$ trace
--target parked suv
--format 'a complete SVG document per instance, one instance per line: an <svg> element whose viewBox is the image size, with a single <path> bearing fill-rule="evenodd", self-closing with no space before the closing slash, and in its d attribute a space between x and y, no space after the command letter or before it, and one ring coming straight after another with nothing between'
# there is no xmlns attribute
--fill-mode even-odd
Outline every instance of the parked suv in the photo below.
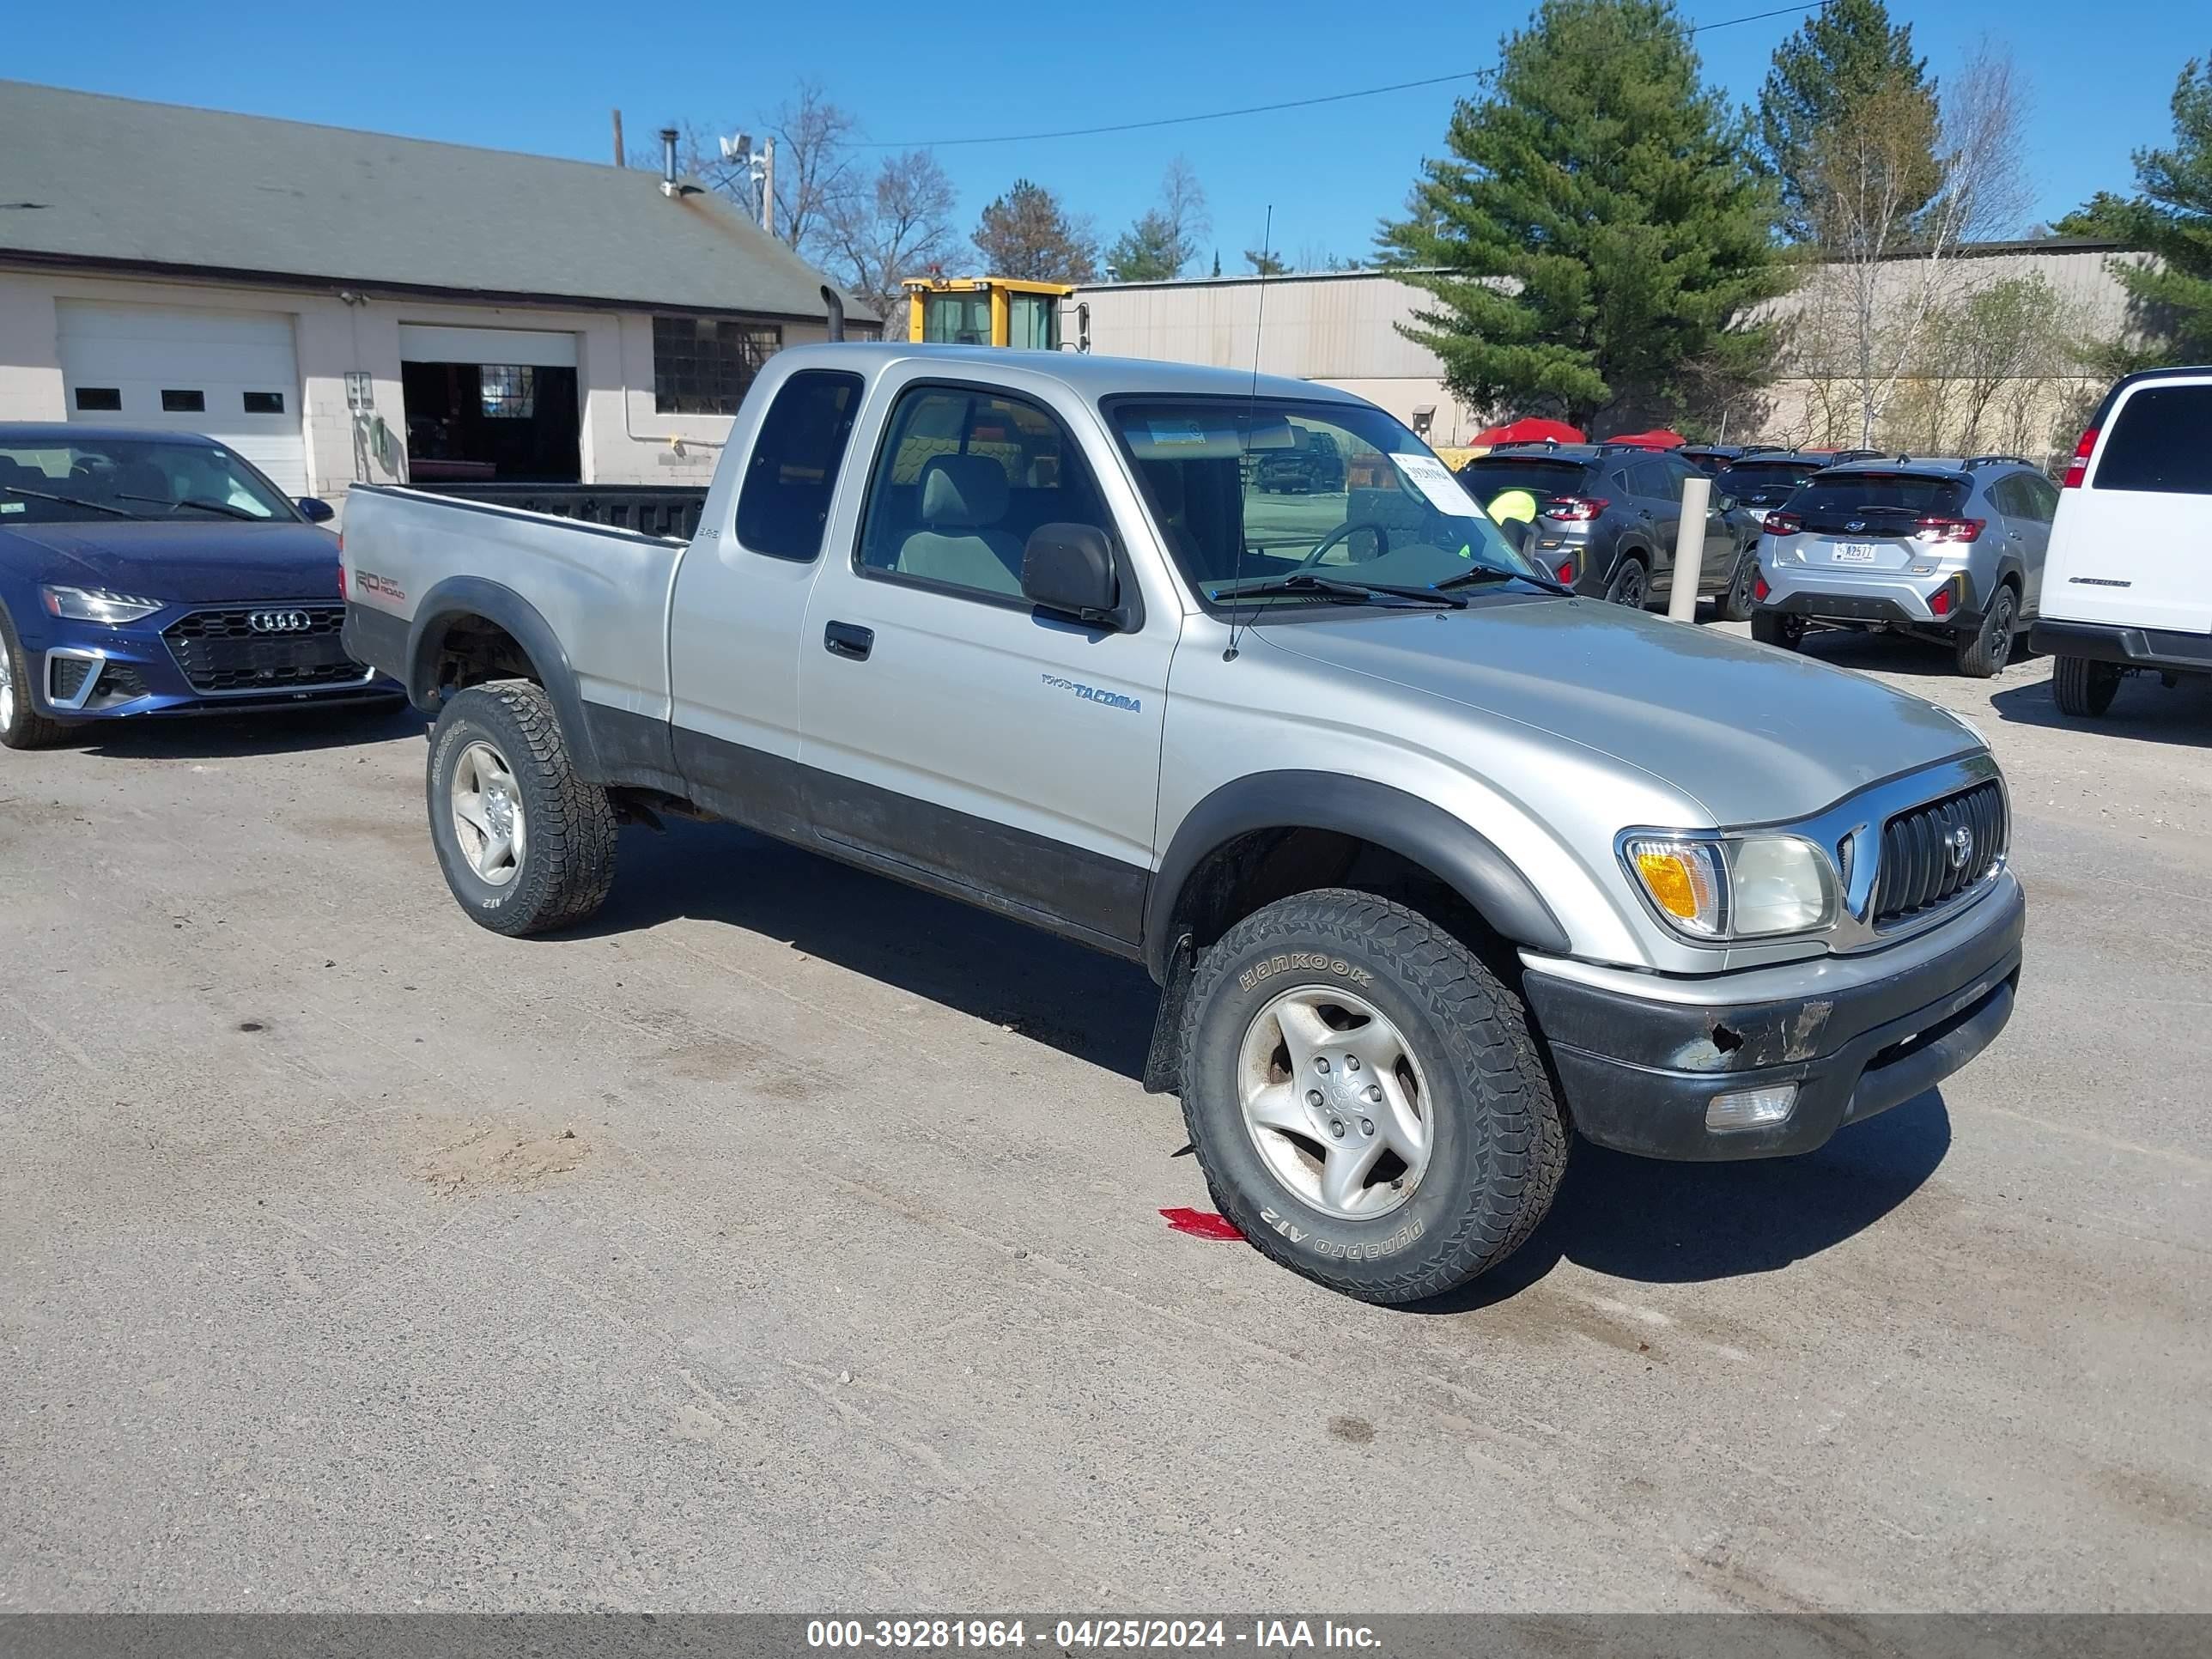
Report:
<svg viewBox="0 0 2212 1659"><path fill-rule="evenodd" d="M1966 459L1938 458L1854 461L1819 471L1766 518L1758 559L1753 636L1764 642L1796 650L1813 624L1892 629L1952 643L1960 673L1989 678L2007 665L2018 633L2037 612L2050 528L2059 492L2039 470L2021 457L1987 455Z"/></svg>
<svg viewBox="0 0 2212 1659"><path fill-rule="evenodd" d="M1664 602L1670 591L1683 486L1698 470L1676 455L1625 446L1504 445L1465 464L1457 477L1485 508L1499 506L1493 516L1516 516L1504 499L1519 492L1532 499L1534 530L1526 549L1556 580L1585 593L1638 608ZM1722 616L1740 622L1750 614L1757 526L1732 514L1735 504L1717 483L1711 499L1698 592L1720 598Z"/></svg>
<svg viewBox="0 0 2212 1659"><path fill-rule="evenodd" d="M2172 684L2176 675L2212 673L2212 580L2203 563L2212 550L2212 366L2152 371L2128 377L2113 386L2079 443L2067 472L2051 535L2045 605L2031 631L2031 644L2054 657L2054 690L2059 707L2069 714L2094 718L2106 712L2124 676L2154 672Z"/></svg>
<svg viewBox="0 0 2212 1659"><path fill-rule="evenodd" d="M1345 462L1333 436L1292 423L1293 447L1260 453L1256 458L1255 477L1259 488L1265 492L1323 493L1344 490L1346 483Z"/></svg>

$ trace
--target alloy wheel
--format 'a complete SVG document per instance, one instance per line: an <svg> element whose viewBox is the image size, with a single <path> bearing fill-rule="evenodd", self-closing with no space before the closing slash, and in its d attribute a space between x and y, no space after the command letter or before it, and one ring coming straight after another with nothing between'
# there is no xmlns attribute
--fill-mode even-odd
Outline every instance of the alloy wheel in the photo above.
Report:
<svg viewBox="0 0 2212 1659"><path fill-rule="evenodd" d="M489 742L471 742L457 760L450 788L451 808L459 845L477 877L492 887L506 886L519 875L526 853L526 822L517 781L503 757Z"/></svg>
<svg viewBox="0 0 2212 1659"><path fill-rule="evenodd" d="M1395 1024L1365 1000L1333 987L1316 986L1285 991L1260 1011L1248 1027L1238 1058L1237 1090L1246 1128L1269 1172L1302 1202L1326 1215L1346 1219L1369 1220L1394 1210L1412 1196L1429 1164L1433 1138L1431 1097L1411 1047Z"/></svg>

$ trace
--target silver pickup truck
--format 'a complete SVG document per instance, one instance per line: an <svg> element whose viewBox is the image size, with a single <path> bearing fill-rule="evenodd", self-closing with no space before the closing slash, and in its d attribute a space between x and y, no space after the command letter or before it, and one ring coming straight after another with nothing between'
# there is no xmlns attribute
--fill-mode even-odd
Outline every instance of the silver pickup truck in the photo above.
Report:
<svg viewBox="0 0 2212 1659"><path fill-rule="evenodd" d="M1262 1252L1329 1286L1378 1303L1428 1298L1491 1268L1524 1241L1550 1206L1574 1137L1657 1158L1728 1159L1795 1153L1931 1087L1992 1042L2013 1009L2026 906L2008 864L2006 786L1978 735L1948 712L1848 672L1559 590L1397 420L1331 387L1200 368L1079 356L854 343L784 350L748 395L690 544L392 489L356 489L344 525L345 642L434 714L426 779L430 832L450 888L471 918L503 934L558 928L589 915L612 882L618 824L677 812L720 817L1144 963L1163 991L1146 1086L1181 1094L1190 1137L1218 1206ZM1286 496L1261 489L1259 459L1320 439L1344 459L1342 487Z"/></svg>

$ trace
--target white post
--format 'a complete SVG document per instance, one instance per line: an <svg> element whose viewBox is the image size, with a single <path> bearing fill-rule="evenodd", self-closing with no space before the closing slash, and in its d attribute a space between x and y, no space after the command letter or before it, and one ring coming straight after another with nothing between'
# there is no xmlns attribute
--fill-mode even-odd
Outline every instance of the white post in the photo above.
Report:
<svg viewBox="0 0 2212 1659"><path fill-rule="evenodd" d="M1693 622L1705 542L1711 480L1701 473L1684 482L1672 586L1667 611L1670 619Z"/></svg>

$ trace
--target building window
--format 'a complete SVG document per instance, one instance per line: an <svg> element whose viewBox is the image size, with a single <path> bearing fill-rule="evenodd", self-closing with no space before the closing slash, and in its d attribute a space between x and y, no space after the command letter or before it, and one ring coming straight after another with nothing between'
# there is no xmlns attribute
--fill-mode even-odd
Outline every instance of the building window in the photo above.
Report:
<svg viewBox="0 0 2212 1659"><path fill-rule="evenodd" d="M242 394L243 410L247 414L281 415L284 412L283 395L280 392L246 391Z"/></svg>
<svg viewBox="0 0 2212 1659"><path fill-rule="evenodd" d="M193 389L163 389L161 393L161 408L166 412L204 413L206 407L204 391Z"/></svg>
<svg viewBox="0 0 2212 1659"><path fill-rule="evenodd" d="M81 386L76 389L75 396L76 408L80 411L119 411L123 406L119 388Z"/></svg>
<svg viewBox="0 0 2212 1659"><path fill-rule="evenodd" d="M484 417L528 419L534 416L535 398L534 371L531 366L487 364L479 366L481 406Z"/></svg>
<svg viewBox="0 0 2212 1659"><path fill-rule="evenodd" d="M658 316L653 319L655 408L661 414L734 415L763 362L781 345L780 327L713 319Z"/></svg>

